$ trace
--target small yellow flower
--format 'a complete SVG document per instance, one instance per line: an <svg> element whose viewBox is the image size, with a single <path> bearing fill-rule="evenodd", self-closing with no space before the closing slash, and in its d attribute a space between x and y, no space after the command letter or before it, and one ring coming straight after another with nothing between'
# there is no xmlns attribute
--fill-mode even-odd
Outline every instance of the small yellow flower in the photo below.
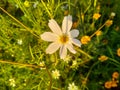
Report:
<svg viewBox="0 0 120 90"><path fill-rule="evenodd" d="M22 39L18 39L17 42L19 45L22 45L23 43Z"/></svg>
<svg viewBox="0 0 120 90"><path fill-rule="evenodd" d="M119 77L119 73L118 72L114 72L112 75L113 78L117 79Z"/></svg>
<svg viewBox="0 0 120 90"><path fill-rule="evenodd" d="M57 69L53 71L52 72L52 77L55 79L59 79L60 75L59 71Z"/></svg>
<svg viewBox="0 0 120 90"><path fill-rule="evenodd" d="M118 86L116 81L112 81L111 86L113 87L117 87Z"/></svg>
<svg viewBox="0 0 120 90"><path fill-rule="evenodd" d="M102 33L102 31L97 31L96 34L96 36L100 36Z"/></svg>
<svg viewBox="0 0 120 90"><path fill-rule="evenodd" d="M98 20L101 16L101 14L97 13L96 12L93 16L93 19Z"/></svg>
<svg viewBox="0 0 120 90"><path fill-rule="evenodd" d="M88 42L92 39L88 36L83 36L81 39L81 43L84 44L88 44Z"/></svg>
<svg viewBox="0 0 120 90"><path fill-rule="evenodd" d="M80 90L77 88L79 87L75 85L74 82L70 84L69 83L68 90Z"/></svg>
<svg viewBox="0 0 120 90"><path fill-rule="evenodd" d="M107 56L103 55L99 57L98 60L100 60L102 62L107 60L109 58Z"/></svg>
<svg viewBox="0 0 120 90"><path fill-rule="evenodd" d="M75 59L72 63L72 64L71 68L76 69L78 68L78 63Z"/></svg>
<svg viewBox="0 0 120 90"><path fill-rule="evenodd" d="M25 7L29 7L30 5L29 1L26 0L24 3Z"/></svg>
<svg viewBox="0 0 120 90"><path fill-rule="evenodd" d="M118 48L117 51L117 55L120 56L120 48Z"/></svg>
<svg viewBox="0 0 120 90"><path fill-rule="evenodd" d="M109 81L105 82L104 86L106 87L104 88L110 89L112 86L112 81Z"/></svg>
<svg viewBox="0 0 120 90"><path fill-rule="evenodd" d="M113 20L107 20L105 24L107 27L111 26L113 24Z"/></svg>
<svg viewBox="0 0 120 90"><path fill-rule="evenodd" d="M39 66L44 67L45 65L44 61L41 61L39 64Z"/></svg>
<svg viewBox="0 0 120 90"><path fill-rule="evenodd" d="M15 81L13 78L9 79L10 85L10 86L15 87L16 86Z"/></svg>
<svg viewBox="0 0 120 90"><path fill-rule="evenodd" d="M68 54L64 60L67 64L71 59L72 57L69 55Z"/></svg>
<svg viewBox="0 0 120 90"><path fill-rule="evenodd" d="M109 16L113 17L117 14L115 12L111 12L111 15Z"/></svg>

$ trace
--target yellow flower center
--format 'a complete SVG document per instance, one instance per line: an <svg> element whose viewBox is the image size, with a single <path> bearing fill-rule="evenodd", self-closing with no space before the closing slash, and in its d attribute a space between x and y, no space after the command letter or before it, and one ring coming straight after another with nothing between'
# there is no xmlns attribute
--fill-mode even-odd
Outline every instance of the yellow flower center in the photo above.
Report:
<svg viewBox="0 0 120 90"><path fill-rule="evenodd" d="M68 42L69 40L69 39L68 35L64 34L62 35L61 35L59 39L60 43L64 44Z"/></svg>

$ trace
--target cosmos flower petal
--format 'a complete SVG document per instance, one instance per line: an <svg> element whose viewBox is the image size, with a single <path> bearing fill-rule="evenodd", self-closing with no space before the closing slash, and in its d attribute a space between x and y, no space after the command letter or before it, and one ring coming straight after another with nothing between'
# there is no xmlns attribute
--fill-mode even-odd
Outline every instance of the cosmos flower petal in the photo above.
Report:
<svg viewBox="0 0 120 90"><path fill-rule="evenodd" d="M62 34L62 32L59 26L55 20L53 19L49 20L48 27L49 25L49 27L55 34L60 35Z"/></svg>
<svg viewBox="0 0 120 90"><path fill-rule="evenodd" d="M62 23L62 27L63 33L68 33L70 30L72 26L72 16L68 15L69 16L65 16Z"/></svg>
<svg viewBox="0 0 120 90"><path fill-rule="evenodd" d="M51 54L55 52L59 49L60 45L59 43L55 42L54 42L50 44L46 50L47 55L48 54Z"/></svg>
<svg viewBox="0 0 120 90"><path fill-rule="evenodd" d="M74 29L70 31L70 33L73 38L78 36L79 35L79 31L76 29Z"/></svg>
<svg viewBox="0 0 120 90"><path fill-rule="evenodd" d="M41 37L42 40L51 42L52 41L56 41L57 39L57 35L53 34L55 33L48 32L46 32L42 34Z"/></svg>
<svg viewBox="0 0 120 90"><path fill-rule="evenodd" d="M76 52L74 49L72 44L70 43L71 44L67 44L66 46L71 53L75 54Z"/></svg>
<svg viewBox="0 0 120 90"><path fill-rule="evenodd" d="M72 43L79 47L81 47L81 42L80 41L76 39L72 39Z"/></svg>
<svg viewBox="0 0 120 90"><path fill-rule="evenodd" d="M60 52L59 52L61 60L62 59L64 59L66 57L67 53L67 49L65 45L64 45L60 47Z"/></svg>

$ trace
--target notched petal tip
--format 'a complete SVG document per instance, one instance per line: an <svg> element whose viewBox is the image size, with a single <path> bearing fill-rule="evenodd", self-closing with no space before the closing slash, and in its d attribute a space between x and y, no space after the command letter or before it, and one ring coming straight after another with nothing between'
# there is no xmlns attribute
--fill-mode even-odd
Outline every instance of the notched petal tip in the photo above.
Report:
<svg viewBox="0 0 120 90"><path fill-rule="evenodd" d="M75 29L72 29L70 32L70 33L73 38L78 36L79 34L79 30Z"/></svg>
<svg viewBox="0 0 120 90"><path fill-rule="evenodd" d="M54 19L53 19L49 20L49 21L48 25L51 30L56 34L59 35L62 33L61 30L61 29L58 24Z"/></svg>
<svg viewBox="0 0 120 90"><path fill-rule="evenodd" d="M77 46L80 47L82 46L80 45L82 45L80 41L76 39L72 39L72 43Z"/></svg>
<svg viewBox="0 0 120 90"><path fill-rule="evenodd" d="M62 23L62 29L63 33L68 33L70 30L72 26L72 16L70 15L66 16L65 16Z"/></svg>

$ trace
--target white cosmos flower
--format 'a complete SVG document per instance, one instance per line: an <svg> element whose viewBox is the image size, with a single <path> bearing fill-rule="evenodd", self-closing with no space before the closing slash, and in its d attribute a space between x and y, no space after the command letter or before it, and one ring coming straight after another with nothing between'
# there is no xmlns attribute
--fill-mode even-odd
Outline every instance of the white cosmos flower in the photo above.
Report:
<svg viewBox="0 0 120 90"><path fill-rule="evenodd" d="M71 53L75 54L76 52L74 49L72 44L73 44L79 47L81 46L81 44L79 40L75 39L79 34L79 31L76 29L74 29L70 31L70 30L72 26L72 16L68 15L69 16L65 16L62 23L62 30L54 19L49 20L48 27L49 25L49 28L53 31L51 32L46 32L41 35L41 39L43 39L45 41L52 42L48 47L46 50L47 55L48 54L51 54L55 52L60 48L59 54L61 59L64 59L66 57L67 53L67 48Z"/></svg>

